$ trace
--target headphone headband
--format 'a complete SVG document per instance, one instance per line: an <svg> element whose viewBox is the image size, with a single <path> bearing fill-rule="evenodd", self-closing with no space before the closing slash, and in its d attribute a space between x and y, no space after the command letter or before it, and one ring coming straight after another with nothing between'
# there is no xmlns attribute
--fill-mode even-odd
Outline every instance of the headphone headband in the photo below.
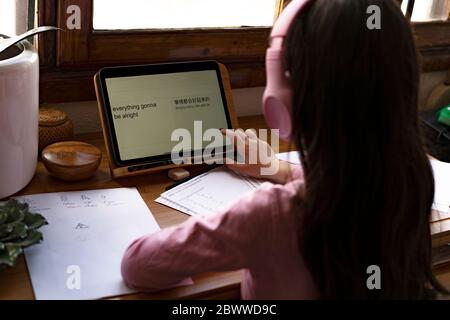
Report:
<svg viewBox="0 0 450 320"><path fill-rule="evenodd" d="M284 55L285 51L284 44L285 40L294 21L299 12L312 0L292 0L289 4L283 11L275 23L270 36L270 48L268 48L266 55L266 61L267 83L263 99L263 109L268 125L273 129L279 129L279 137L288 141L292 136L292 121L291 117L292 93L286 74L287 72L284 61Z"/></svg>
<svg viewBox="0 0 450 320"><path fill-rule="evenodd" d="M308 3L313 0L293 0L286 6L279 16L274 25L271 32L270 38L273 39L279 37L286 37L292 25L294 20L297 15Z"/></svg>

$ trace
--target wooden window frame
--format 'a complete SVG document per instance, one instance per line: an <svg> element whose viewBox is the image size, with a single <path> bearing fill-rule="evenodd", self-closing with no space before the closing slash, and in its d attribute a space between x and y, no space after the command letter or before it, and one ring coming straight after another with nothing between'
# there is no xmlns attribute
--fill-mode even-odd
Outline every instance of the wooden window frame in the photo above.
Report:
<svg viewBox="0 0 450 320"><path fill-rule="evenodd" d="M39 0L39 25L55 25L65 29L67 16L66 8L71 5L77 5L81 7L82 21L81 30L76 30L39 35L38 47L41 61L41 73L40 92L41 102L64 102L94 100L93 75L101 68L107 66L193 60L205 60L214 59L223 63L228 67L233 88L253 87L265 85L265 72L264 57L270 31L269 27L169 30L93 31L93 19L92 0ZM413 26L423 63L423 71L444 70L450 68L450 21L444 22L414 23ZM276 14L278 14L291 0L278 0ZM125 55L123 47L127 50Z"/></svg>

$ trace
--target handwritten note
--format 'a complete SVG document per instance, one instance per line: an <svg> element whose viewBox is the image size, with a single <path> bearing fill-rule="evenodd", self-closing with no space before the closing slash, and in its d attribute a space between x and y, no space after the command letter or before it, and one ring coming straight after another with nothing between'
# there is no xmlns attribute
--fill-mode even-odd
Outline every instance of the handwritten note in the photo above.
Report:
<svg viewBox="0 0 450 320"><path fill-rule="evenodd" d="M217 212L236 201L244 195L257 189L264 181L255 179L237 174L223 167L222 167L206 173L189 181L162 194L156 201L157 202L187 214L194 215L206 216ZM293 164L300 164L300 161L298 152L289 152L287 153L277 154L278 159L287 161Z"/></svg>
<svg viewBox="0 0 450 320"><path fill-rule="evenodd" d="M199 176L187 182L164 193L155 201L157 202L176 209L187 214L205 216L213 214L231 204L245 194L258 188L262 182L248 177L241 176L231 171L224 167L220 167Z"/></svg>
<svg viewBox="0 0 450 320"><path fill-rule="evenodd" d="M120 270L121 259L127 247L133 240L146 234L158 231L159 227L145 203L135 188L114 189L44 194L16 198L20 201L28 203L32 211L40 213L48 220L49 224L41 229L45 240L40 244L29 248L25 251L25 255L36 299L93 299L109 297L132 293L123 283Z"/></svg>

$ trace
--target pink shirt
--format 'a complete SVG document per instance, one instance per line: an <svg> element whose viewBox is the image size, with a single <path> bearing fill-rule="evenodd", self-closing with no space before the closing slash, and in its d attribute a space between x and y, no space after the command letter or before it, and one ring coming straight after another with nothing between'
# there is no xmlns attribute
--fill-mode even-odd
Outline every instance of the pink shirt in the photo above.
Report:
<svg viewBox="0 0 450 320"><path fill-rule="evenodd" d="M122 274L125 282L129 287L142 291L156 291L175 286L187 278L206 272L219 272L243 269L241 295L243 299L313 299L318 297L316 288L299 251L297 231L299 223L298 218L301 212L291 212L293 199L300 191L303 185L303 175L299 166L293 169L293 181L285 185L265 183L256 191L244 197L224 211L205 218L192 217L182 224L135 240L126 251L122 263Z"/></svg>

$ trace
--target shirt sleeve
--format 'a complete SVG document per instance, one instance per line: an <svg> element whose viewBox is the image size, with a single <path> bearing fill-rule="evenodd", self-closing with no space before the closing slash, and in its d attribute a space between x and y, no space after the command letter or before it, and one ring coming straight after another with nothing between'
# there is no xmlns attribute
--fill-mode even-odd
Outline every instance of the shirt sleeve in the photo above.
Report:
<svg viewBox="0 0 450 320"><path fill-rule="evenodd" d="M245 197L223 212L204 218L193 217L177 227L169 228L154 234L148 235L134 241L127 250L122 260L122 275L126 284L131 287L141 291L155 291L175 286L187 278L205 272L216 272L236 270L249 267L256 261L260 261L272 250L270 238L272 237L273 213L277 209L278 203L277 198L281 188L265 182L260 189Z"/></svg>
<svg viewBox="0 0 450 320"><path fill-rule="evenodd" d="M296 165L292 164L290 167L291 171L291 179L295 181L298 180L303 180L304 178L304 174L303 169L301 165Z"/></svg>

